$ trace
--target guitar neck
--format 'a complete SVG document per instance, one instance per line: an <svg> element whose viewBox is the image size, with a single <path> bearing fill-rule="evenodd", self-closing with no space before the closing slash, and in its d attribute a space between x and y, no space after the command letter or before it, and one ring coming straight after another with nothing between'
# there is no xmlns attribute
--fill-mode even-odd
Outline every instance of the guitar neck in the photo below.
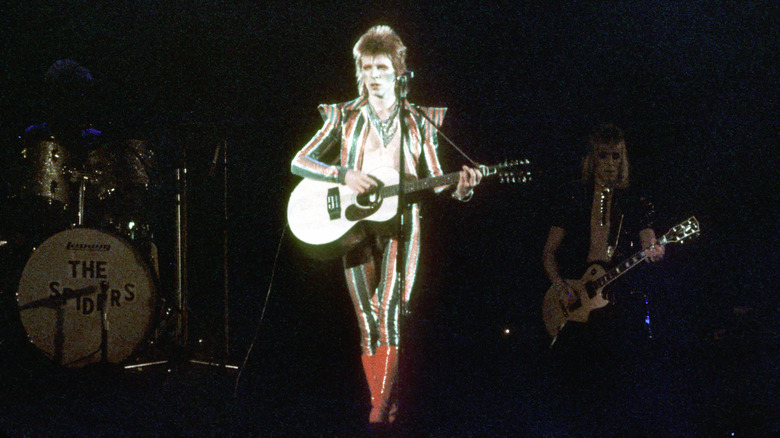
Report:
<svg viewBox="0 0 780 438"><path fill-rule="evenodd" d="M632 256L608 271L599 278L592 281L594 288L597 289L604 287L615 280L648 257L647 250L643 250L636 253ZM667 242L665 237L662 237L656 244L656 246L664 246Z"/></svg>
<svg viewBox="0 0 780 438"><path fill-rule="evenodd" d="M460 172L454 172L444 175L417 180L407 181L403 183L403 193L408 194L432 188L450 185L458 182ZM400 185L395 185L383 187L380 192L382 197L397 196L399 192ZM496 173L498 166L480 166L483 177L491 176Z"/></svg>
<svg viewBox="0 0 780 438"><path fill-rule="evenodd" d="M459 172L454 172L445 175L417 180L408 181L403 184L403 188L404 193L413 193L415 192L456 183L459 179Z"/></svg>

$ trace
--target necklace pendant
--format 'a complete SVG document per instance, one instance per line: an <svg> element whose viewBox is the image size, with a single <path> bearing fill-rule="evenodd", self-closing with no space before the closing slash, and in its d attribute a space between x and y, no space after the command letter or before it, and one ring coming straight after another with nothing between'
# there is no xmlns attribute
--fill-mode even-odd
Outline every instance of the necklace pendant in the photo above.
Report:
<svg viewBox="0 0 780 438"><path fill-rule="evenodd" d="M600 209L601 217L600 226L606 226L607 222L607 210L608 196L610 192L610 188L604 188L600 193Z"/></svg>
<svg viewBox="0 0 780 438"><path fill-rule="evenodd" d="M399 123L397 116L399 112L399 106L396 104L390 116L385 120L380 120L373 108L369 105L368 111L369 119L379 133L382 138L383 144L385 147L392 141L397 131Z"/></svg>

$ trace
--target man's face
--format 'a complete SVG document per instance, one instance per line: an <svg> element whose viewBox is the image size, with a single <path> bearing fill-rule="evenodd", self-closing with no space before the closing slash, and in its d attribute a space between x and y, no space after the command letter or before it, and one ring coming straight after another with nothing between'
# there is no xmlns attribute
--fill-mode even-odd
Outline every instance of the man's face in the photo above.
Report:
<svg viewBox="0 0 780 438"><path fill-rule="evenodd" d="M384 54L378 55L365 55L361 57L362 73L362 78L370 96L381 98L387 97L394 92L395 79L396 75L390 57Z"/></svg>
<svg viewBox="0 0 780 438"><path fill-rule="evenodd" d="M619 174L624 152L624 148L618 145L612 146L600 146L596 147L594 161L594 175L596 182L605 185L610 185L618 180Z"/></svg>

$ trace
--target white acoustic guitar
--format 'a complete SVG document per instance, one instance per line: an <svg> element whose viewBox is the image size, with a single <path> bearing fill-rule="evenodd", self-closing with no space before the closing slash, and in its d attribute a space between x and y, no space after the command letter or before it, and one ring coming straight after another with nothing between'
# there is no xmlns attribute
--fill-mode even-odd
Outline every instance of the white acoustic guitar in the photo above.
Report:
<svg viewBox="0 0 780 438"><path fill-rule="evenodd" d="M544 323L547 331L554 343L560 332L568 321L587 322L591 311L604 307L609 303L604 294L604 288L623 274L648 257L647 249L637 253L608 271L598 264L591 265L586 271L582 278L578 280L570 279L565 281L568 291L561 291L554 285L549 288L544 297L542 309ZM695 217L691 217L673 228L657 241L656 246L663 246L669 243L680 242L700 231L699 224Z"/></svg>
<svg viewBox="0 0 780 438"><path fill-rule="evenodd" d="M312 179L303 179L291 193L287 211L288 224L294 235L303 242L312 245L326 245L340 240L357 224L363 221L369 221L381 223L389 221L395 217L398 209L399 173L391 167L382 167L367 173L377 181L378 187L366 193L358 194L345 185L320 181ZM405 181L403 185L403 194L410 194L423 190L450 185L458 182L459 172L454 172L445 175L418 180ZM529 164L528 160L510 162L493 166L479 166L483 177L501 174L506 179L512 182L526 182L532 180L530 171L508 173L504 170Z"/></svg>

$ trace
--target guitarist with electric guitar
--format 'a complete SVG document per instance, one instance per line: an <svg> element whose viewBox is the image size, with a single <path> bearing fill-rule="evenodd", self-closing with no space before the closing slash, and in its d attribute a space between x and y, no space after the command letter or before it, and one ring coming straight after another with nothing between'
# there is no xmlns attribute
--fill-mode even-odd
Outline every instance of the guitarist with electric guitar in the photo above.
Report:
<svg viewBox="0 0 780 438"><path fill-rule="evenodd" d="M551 216L551 225L544 248L542 260L545 273L552 284L550 296L565 297L569 301L564 308L567 317L571 317L583 302L578 294L580 288L577 283L568 279L580 278L582 274L581 267L592 265L608 266L619 256L636 252L635 246L641 245L647 261L656 262L663 258L666 247L657 244L653 224L655 213L653 206L647 198L635 194L629 189L628 160L623 132L615 125L603 125L595 129L590 138L590 150L582 164L583 180L568 187L554 207ZM555 321L554 327L547 327L554 341L566 321ZM589 319L587 314L571 318L572 321L585 322ZM592 307L599 308L606 304L606 300L595 302ZM596 274L591 267L587 273ZM547 309L544 315L549 315L552 310Z"/></svg>
<svg viewBox="0 0 780 438"><path fill-rule="evenodd" d="M546 330L553 341L543 356L550 361L544 365L560 385L572 402L567 404L571 409L564 414L588 419L594 430L577 431L584 436L613 436L607 428L623 414L649 418L641 413L642 405L632 405L626 400L646 382L649 373L642 370L650 363L649 299L648 285L633 285L622 289L612 281L642 261L657 262L665 256L665 245L699 231L694 217L677 226L658 241L653 227L655 214L652 202L629 187L629 165L624 135L621 129L611 124L595 127L589 138L588 151L582 163L582 179L561 190L560 198L551 203L550 226L542 257L544 271L552 284L543 299L542 312ZM617 436L634 436L637 432L633 430ZM623 299L615 305L616 294ZM604 418L592 417L603 413ZM640 433L645 429L638 423Z"/></svg>

